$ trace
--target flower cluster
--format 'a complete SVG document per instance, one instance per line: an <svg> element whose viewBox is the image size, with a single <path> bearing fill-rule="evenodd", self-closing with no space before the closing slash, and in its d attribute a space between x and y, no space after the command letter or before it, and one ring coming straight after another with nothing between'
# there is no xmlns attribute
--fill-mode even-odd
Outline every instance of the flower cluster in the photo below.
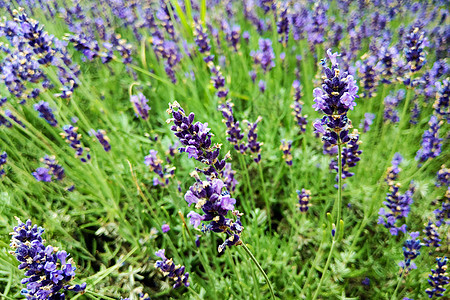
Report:
<svg viewBox="0 0 450 300"><path fill-rule="evenodd" d="M65 98L69 98L74 90L77 86L77 77L79 73L79 67L72 63L71 58L66 49L66 44L60 41L53 36L49 35L37 21L27 16L22 9L10 11L13 19L0 24L0 36L5 36L10 44L1 46L0 49L4 54L2 61L0 63L2 71L2 80L11 94L19 100L19 103L23 104L29 99L37 99L41 92L53 87L48 77L45 73L52 66L56 68L59 81L63 85L62 90L66 91L55 96Z"/></svg>
<svg viewBox="0 0 450 300"><path fill-rule="evenodd" d="M62 180L65 176L64 168L60 165L59 165L54 156L50 156L46 155L41 160L41 162L45 164L45 167L41 167L36 169L37 170L31 174L35 177L36 181L51 182L52 180L56 180L58 181Z"/></svg>
<svg viewBox="0 0 450 300"><path fill-rule="evenodd" d="M238 184L238 182L235 178L236 170L235 172L232 168L231 163L226 163L225 167L222 171L221 175L226 186L229 191L234 192L237 184Z"/></svg>
<svg viewBox="0 0 450 300"><path fill-rule="evenodd" d="M261 153L260 155L262 143L257 141L258 134L257 133L257 127L258 123L262 120L262 117L258 117L256 121L253 123L251 123L247 121L248 125L248 134L247 132L248 142L247 149L249 150L252 155L255 162L259 163L261 159Z"/></svg>
<svg viewBox="0 0 450 300"><path fill-rule="evenodd" d="M20 120L9 110L5 110L5 114L8 118L12 120L17 124L23 128L26 128L25 124ZM6 123L7 127L9 127L11 126L7 126L9 125L7 124ZM9 124L11 124L10 122Z"/></svg>
<svg viewBox="0 0 450 300"><path fill-rule="evenodd" d="M369 131L370 130L370 126L372 125L375 118L375 114L371 113L365 113L364 116L364 118L359 126L361 128L363 128L363 132L365 133Z"/></svg>
<svg viewBox="0 0 450 300"><path fill-rule="evenodd" d="M448 258L446 257L440 257L436 258L437 264L436 269L432 269L428 277L429 277L428 282L432 288L425 289L427 294L428 294L429 298L438 297L442 297L446 289L443 287L448 284L450 279L447 272L447 268Z"/></svg>
<svg viewBox="0 0 450 300"><path fill-rule="evenodd" d="M228 237L218 248L218 251L221 252L227 247L241 244L240 237L243 228L240 219L241 214L233 208L236 203L235 199L231 197L223 181L219 179L211 179L209 176L205 182L201 180L195 172L193 175L197 182L189 188L184 197L189 206L195 203L195 208L203 210L203 216L193 211L187 215L190 219L191 224L195 227L199 226L201 222L211 222L208 224L203 223L202 228L203 232L209 231L226 233ZM226 217L229 211L238 219L235 221Z"/></svg>
<svg viewBox="0 0 450 300"><path fill-rule="evenodd" d="M376 90L378 85L379 79L378 70L376 70L377 61L375 56L368 56L367 54L362 57L363 61L358 63L358 70L360 74L360 78L361 86L365 89L361 96L365 98L372 98L376 96Z"/></svg>
<svg viewBox="0 0 450 300"><path fill-rule="evenodd" d="M442 165L440 170L437 173L436 184L434 184L438 187L443 186L450 186L450 169L446 168L446 166L444 165Z"/></svg>
<svg viewBox="0 0 450 300"><path fill-rule="evenodd" d="M424 33L419 26L413 26L410 30L409 34L406 36L406 40L405 57L408 64L411 72L416 72L420 70L424 65L426 61L425 58L426 53L424 50Z"/></svg>
<svg viewBox="0 0 450 300"><path fill-rule="evenodd" d="M78 127L75 127L71 125L64 125L63 128L64 133L60 133L61 136L66 139L66 142L69 143L72 148L76 150L75 155L75 157L82 157L79 159L83 162L87 162L91 157L89 153L89 149L87 148L83 148L82 144L81 143L81 134L77 134ZM85 151L86 153L84 157L84 155Z"/></svg>
<svg viewBox="0 0 450 300"><path fill-rule="evenodd" d="M221 111L224 118L222 121L224 122L227 128L226 132L228 136L227 135L227 140L233 145L236 150L242 153L246 152L246 147L245 143L241 143L241 141L244 137L239 126L239 121L235 121L233 114L233 105L234 105L231 101L227 101L226 103L219 106L219 110Z"/></svg>
<svg viewBox="0 0 450 300"><path fill-rule="evenodd" d="M162 259L162 261L156 261L155 268L157 268L162 272L164 276L167 276L175 281L173 288L175 289L183 285L188 288L189 284L188 280L189 278L189 273L185 271L185 267L180 265L175 265L172 259L166 258L165 253L165 249L161 249L155 253L156 256Z"/></svg>
<svg viewBox="0 0 450 300"><path fill-rule="evenodd" d="M422 231L424 232L426 236L423 240L424 240L425 246L430 247L439 247L440 245L439 243L441 240L435 224L429 220L428 224L424 224L426 228Z"/></svg>
<svg viewBox="0 0 450 300"><path fill-rule="evenodd" d="M300 81L296 79L293 83L292 86L294 89L294 103L290 106L293 110L292 114L294 115L296 123L300 128L300 132L303 133L306 131L306 126L308 122L307 119L307 115L302 115L303 102L300 100L302 96L301 86Z"/></svg>
<svg viewBox="0 0 450 300"><path fill-rule="evenodd" d="M450 89L449 78L446 79L441 82L443 83L437 82L436 85L437 90L436 95L436 99L433 105L434 110L435 110L434 114L440 118L445 119L449 124L450 122L450 99L449 101Z"/></svg>
<svg viewBox="0 0 450 300"><path fill-rule="evenodd" d="M411 239L406 240L403 247L404 261L402 261L398 264L401 268L402 272L407 272L404 274L408 274L409 270L416 269L417 267L414 262L411 262L420 255L420 250L422 246L421 242L417 239L419 236L419 232L411 232L410 235Z"/></svg>
<svg viewBox="0 0 450 300"><path fill-rule="evenodd" d="M390 186L394 185L396 180L398 179L398 174L399 174L401 170L399 167L400 163L402 162L403 158L399 152L395 153L391 163L392 165L393 166L389 167L388 166L387 173L385 180L388 184Z"/></svg>
<svg viewBox="0 0 450 300"><path fill-rule="evenodd" d="M448 187L444 195L442 202L441 208L434 210L434 212L436 220L436 226L440 227L443 224L450 224L450 187Z"/></svg>
<svg viewBox="0 0 450 300"><path fill-rule="evenodd" d="M350 139L346 146L342 150L342 179L346 179L346 178L354 176L354 173L350 172L349 168L355 167L357 162L360 161L360 155L362 154L362 150L359 150L359 145L363 142L359 140L359 134L357 129L354 129L352 133L349 135ZM337 172L339 171L338 166L338 162L333 159L330 163L330 169L334 170ZM336 181L338 181L338 174L336 177Z"/></svg>
<svg viewBox="0 0 450 300"><path fill-rule="evenodd" d="M94 129L90 129L92 130L89 132L90 135L95 136L100 143L103 147L106 152L109 152L111 149L111 147L109 139L106 135L106 131L100 129L96 131Z"/></svg>
<svg viewBox="0 0 450 300"><path fill-rule="evenodd" d="M297 205L300 211L303 213L307 212L309 208L311 205L310 201L311 195L311 191L303 188L301 191L297 190L296 192L297 192L299 202Z"/></svg>
<svg viewBox="0 0 450 300"><path fill-rule="evenodd" d="M284 151L283 152L283 158L288 166L292 166L292 156L291 151L292 145L292 141L287 141L283 139L284 140L281 140L280 150Z"/></svg>
<svg viewBox="0 0 450 300"><path fill-rule="evenodd" d="M56 248L49 245L45 246L42 237L44 230L42 227L32 226L31 219L23 224L18 218L18 225L11 234L12 236L10 246L13 250L11 253L20 262L19 269L25 271L25 277L20 283L26 284L26 288L21 291L28 299L65 299L65 291L71 291L79 293L83 293L86 287L86 283L79 285L69 285L70 281L74 279L76 268L72 258L68 258L69 254L63 250L60 251Z"/></svg>
<svg viewBox="0 0 450 300"><path fill-rule="evenodd" d="M147 103L148 101L145 96L141 93L137 94L139 95L133 95L130 97L130 101L133 105L133 108L135 112L136 117L140 117L144 120L148 120L149 116L149 110L151 110Z"/></svg>
<svg viewBox="0 0 450 300"><path fill-rule="evenodd" d="M437 157L441 152L442 143L441 145L442 138L439 138L439 129L442 124L435 115L432 115L428 123L430 127L424 133L422 137L422 147L417 152L415 159L421 161L419 162L424 162L431 158Z"/></svg>
<svg viewBox="0 0 450 300"><path fill-rule="evenodd" d="M169 104L169 109L166 111L173 116L169 120L168 118L167 123L173 122L171 129L179 140L183 146L178 149L181 153L186 152L189 158L193 158L202 163L206 164L208 168L200 171L207 175L213 174L217 177L219 173L225 166L229 154L226 155L224 159L220 160L219 157L221 145L217 144L213 145L211 140L212 135L208 127L208 123L194 122L194 112L186 116L185 112L176 101L172 104Z"/></svg>
<svg viewBox="0 0 450 300"><path fill-rule="evenodd" d="M151 169L149 170L153 172L158 176L153 178L153 185L155 186L159 185L163 187L168 185L169 183L169 179L173 177L174 175L175 167L165 166L162 165L163 161L157 156L157 151L155 150L150 150L149 155L145 156L145 164Z"/></svg>
<svg viewBox="0 0 450 300"><path fill-rule="evenodd" d="M378 223L384 225L389 231L393 235L397 235L400 231L406 234L406 225L404 224L398 228L397 221L407 217L410 211L410 207L413 202L412 196L416 190L412 182L409 188L403 195L400 194L399 189L401 185L398 183L389 186L389 191L387 194L386 201L382 202L389 210L384 209L386 208L380 208L379 212L379 216Z"/></svg>
<svg viewBox="0 0 450 300"><path fill-rule="evenodd" d="M337 60L338 53L331 54L331 49L328 49L327 53L331 61L332 65L331 69L326 66L325 59L322 62L324 72L322 88L315 88L313 92L315 104L312 106L316 110L321 110L325 115L322 119L314 124L316 131L322 134L322 139L333 145L347 143L350 139L348 132L352 122L347 117L348 110L352 110L356 104L354 101L357 96L358 87L352 76L339 70Z"/></svg>
<svg viewBox="0 0 450 300"><path fill-rule="evenodd" d="M52 109L50 108L48 103L44 101L40 101L40 102L34 105L34 109L38 112L39 112L39 117L40 117L46 120L51 126L56 127L58 124L57 120L56 120Z"/></svg>
<svg viewBox="0 0 450 300"><path fill-rule="evenodd" d="M253 59L255 64L259 64L265 72L270 71L275 65L274 58L275 60L275 55L272 47L272 43L270 39L262 39L262 37L259 41L259 48L261 48L257 51L252 51L250 54Z"/></svg>
<svg viewBox="0 0 450 300"><path fill-rule="evenodd" d="M3 166L7 163L7 154L5 151L0 154L0 178L4 176L5 175L5 171Z"/></svg>

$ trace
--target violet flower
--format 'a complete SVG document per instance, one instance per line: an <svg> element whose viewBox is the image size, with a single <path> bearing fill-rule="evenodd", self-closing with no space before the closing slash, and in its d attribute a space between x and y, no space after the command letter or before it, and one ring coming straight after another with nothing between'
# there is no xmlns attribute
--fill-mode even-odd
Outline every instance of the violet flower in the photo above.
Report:
<svg viewBox="0 0 450 300"><path fill-rule="evenodd" d="M444 286L448 285L450 279L447 272L447 268L448 258L446 257L437 257L436 260L437 264L436 269L432 269L429 275L428 283L430 284L431 288L426 289L426 292L430 298L436 297L440 297L444 296L443 294L446 290Z"/></svg>
<svg viewBox="0 0 450 300"><path fill-rule="evenodd" d="M133 108L137 117L141 117L144 120L148 120L149 116L149 115L148 111L152 109L147 105L148 100L142 93L140 93L136 96L137 95L133 95L130 97L130 101L133 105Z"/></svg>
<svg viewBox="0 0 450 300"><path fill-rule="evenodd" d="M189 278L189 273L185 271L185 267L180 265L175 265L171 257L169 260L165 255L165 249L161 249L155 253L156 256L162 259L155 262L155 268L159 269L163 275L173 279L175 282L173 288L175 289L183 285L188 288L189 284L188 280Z"/></svg>
<svg viewBox="0 0 450 300"><path fill-rule="evenodd" d="M69 255L66 251L58 249L49 245L45 246L42 236L44 229L35 225L33 227L30 219L24 224L17 218L18 226L14 227L11 239L10 247L12 248L11 254L20 262L19 269L25 271L25 278L20 282L27 287L21 291L28 299L65 299L65 292L70 291L77 293L84 293L86 287L86 283L79 285L70 285L70 281L74 280L76 267L72 258L68 259Z"/></svg>

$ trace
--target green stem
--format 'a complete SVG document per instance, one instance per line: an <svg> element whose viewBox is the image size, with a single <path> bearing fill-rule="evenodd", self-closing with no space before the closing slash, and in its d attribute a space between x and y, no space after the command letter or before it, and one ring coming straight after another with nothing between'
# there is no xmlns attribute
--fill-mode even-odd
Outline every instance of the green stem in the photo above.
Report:
<svg viewBox="0 0 450 300"><path fill-rule="evenodd" d="M265 184L263 172L262 167L260 162L259 161L258 166L259 172L263 189L264 199L267 211L267 215L269 227L269 232L273 231L272 230L271 221L271 211L269 199L267 198L267 194Z"/></svg>
<svg viewBox="0 0 450 300"><path fill-rule="evenodd" d="M335 239L333 239L331 248L327 259L326 264L322 273L322 274L318 287L317 287L313 297L312 300L315 300L317 297L321 287L330 263L331 261L332 254L336 243Z"/></svg>
<svg viewBox="0 0 450 300"><path fill-rule="evenodd" d="M239 159L241 166L241 167L244 171L250 195L251 203L252 210L256 209L255 208L255 203L254 199L253 192L250 181L249 176L247 165L245 163L244 158L242 154L238 154ZM247 209L248 212L248 206L246 209Z"/></svg>
<svg viewBox="0 0 450 300"><path fill-rule="evenodd" d="M391 300L395 300L396 299L396 295L402 281L406 272L405 271L404 269L402 272L402 274L398 281L397 285L391 298Z"/></svg>
<svg viewBox="0 0 450 300"><path fill-rule="evenodd" d="M340 143L338 145L338 190L337 209L337 216L336 227L337 225L336 231L339 232L339 229L341 217L342 194L342 144ZM340 138L339 141L340 142Z"/></svg>
<svg viewBox="0 0 450 300"><path fill-rule="evenodd" d="M241 245L250 257L257 267L264 277L269 287L271 293L272 299L275 299L275 297L273 289L268 277L257 260L245 244L246 243L242 243Z"/></svg>
<svg viewBox="0 0 450 300"><path fill-rule="evenodd" d="M114 300L117 298L114 298L100 294L89 290L86 290L86 294L89 294L96 297L95 299L101 299Z"/></svg>

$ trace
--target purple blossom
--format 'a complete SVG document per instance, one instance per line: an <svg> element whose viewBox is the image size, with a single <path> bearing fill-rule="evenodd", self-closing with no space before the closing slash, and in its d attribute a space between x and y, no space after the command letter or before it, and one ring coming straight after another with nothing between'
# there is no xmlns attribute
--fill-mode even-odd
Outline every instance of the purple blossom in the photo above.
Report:
<svg viewBox="0 0 450 300"><path fill-rule="evenodd" d="M401 268L402 272L406 272L406 274L411 270L417 268L414 262L411 262L420 255L420 250L422 246L421 242L417 239L419 236L419 232L411 232L410 235L411 239L406 240L403 247L404 261L402 261L398 264Z"/></svg>
<svg viewBox="0 0 450 300"><path fill-rule="evenodd" d="M87 148L83 148L82 144L81 143L81 134L77 133L78 128L71 125L64 125L63 128L64 133L61 133L61 136L66 139L66 142L71 145L69 146L76 150L75 153L75 157L82 157L79 159L83 162L87 162L91 157L89 153L89 149Z"/></svg>
<svg viewBox="0 0 450 300"><path fill-rule="evenodd" d="M369 131L370 129L370 127L373 123L374 118L375 120L375 114L371 113L365 113L364 116L364 118L359 126L361 128L363 128L363 132L365 133Z"/></svg>
<svg viewBox="0 0 450 300"><path fill-rule="evenodd" d="M39 112L39 117L44 118L50 125L54 127L58 125L58 123L53 113L53 110L50 108L48 103L44 101L40 101L39 103L34 105L34 109Z"/></svg>
<svg viewBox="0 0 450 300"><path fill-rule="evenodd" d="M282 150L283 154L283 158L288 166L292 166L292 156L291 152L292 142L291 140L287 141L283 139L284 140L281 140L280 150Z"/></svg>
<svg viewBox="0 0 450 300"><path fill-rule="evenodd" d="M275 60L275 55L272 47L272 43L270 39L264 39L260 38L259 41L259 50L257 51L251 51L250 55L251 55L253 59L255 64L259 64L265 72L270 71L275 65L274 58Z"/></svg>
<svg viewBox="0 0 450 300"><path fill-rule="evenodd" d="M2 178L5 174L4 165L6 165L7 161L7 154L5 151L0 154L0 178Z"/></svg>
<svg viewBox="0 0 450 300"><path fill-rule="evenodd" d="M109 140L109 139L106 135L106 131L101 129L96 131L92 129L89 133L97 138L97 139L103 147L106 152L108 152L111 150L111 146Z"/></svg>
<svg viewBox="0 0 450 300"><path fill-rule="evenodd" d="M328 68L325 63L326 59L322 60L323 70L325 74L322 88L314 88L313 94L315 103L312 107L316 110L320 110L326 115L321 119L320 123L316 122L314 126L317 132L321 133L323 141L326 141L333 145L341 143L347 143L350 139L348 133L348 128L351 123L347 116L348 110L352 110L356 104L354 101L357 96L358 87L353 77L339 70L339 66L336 60L337 53L332 54L330 49L327 52L332 62L332 69Z"/></svg>
<svg viewBox="0 0 450 300"><path fill-rule="evenodd" d="M163 224L161 228L163 233L167 233L170 229L170 226L167 224Z"/></svg>
<svg viewBox="0 0 450 300"><path fill-rule="evenodd" d="M309 208L311 205L310 201L311 199L311 192L310 190L302 189L301 191L297 190L298 200L300 202L296 205L298 206L300 211L303 213L307 212Z"/></svg>
<svg viewBox="0 0 450 300"><path fill-rule="evenodd" d="M441 152L442 143L441 145L442 138L439 138L439 131L441 124L436 116L432 115L428 123L430 127L424 133L422 137L422 147L417 152L415 159L421 161L419 162L424 162L429 159L437 157Z"/></svg>
<svg viewBox="0 0 450 300"><path fill-rule="evenodd" d="M428 294L429 298L438 297L443 297L446 290L444 287L449 284L449 277L447 272L447 268L448 258L446 257L437 257L436 260L437 264L436 269L432 269L428 277L429 277L428 282L431 288L426 289L426 293Z"/></svg>
<svg viewBox="0 0 450 300"><path fill-rule="evenodd" d="M175 280L173 287L175 289L183 285L186 287L190 286L188 281L189 277L189 273L185 271L185 267L180 265L175 265L172 259L167 259L165 255L165 249L161 249L155 253L156 256L162 259L155 262L155 268L159 269L163 275Z"/></svg>
<svg viewBox="0 0 450 300"><path fill-rule="evenodd" d="M19 269L25 271L24 275L27 276L20 283L26 284L26 288L21 291L28 299L65 299L65 292L70 291L78 293L84 293L86 287L86 283L79 285L69 285L70 281L75 278L75 264L72 258L67 259L69 255L66 251L55 248L49 245L45 246L42 236L44 229L35 225L33 227L30 220L23 224L18 218L18 224L12 233L10 246L13 251L11 252L16 258L20 262Z"/></svg>
<svg viewBox="0 0 450 300"><path fill-rule="evenodd" d="M133 104L133 108L137 117L141 117L144 120L148 120L149 116L149 110L151 110L147 103L148 101L145 96L141 93L140 92L137 96L133 94L130 98L130 102Z"/></svg>
<svg viewBox="0 0 450 300"><path fill-rule="evenodd" d="M153 185L155 186L159 185L163 187L167 186L169 183L169 179L173 177L174 175L175 168L168 165L164 166L162 165L163 161L157 156L157 150L150 150L149 155L145 156L145 162L144 160L145 165L149 166L150 170L158 176L153 178Z"/></svg>

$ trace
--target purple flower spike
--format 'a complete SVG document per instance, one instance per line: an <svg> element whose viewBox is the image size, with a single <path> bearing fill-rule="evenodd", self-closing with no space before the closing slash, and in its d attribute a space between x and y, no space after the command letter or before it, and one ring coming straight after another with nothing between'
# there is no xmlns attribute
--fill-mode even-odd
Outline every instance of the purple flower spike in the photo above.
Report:
<svg viewBox="0 0 450 300"><path fill-rule="evenodd" d="M185 272L185 267L180 265L175 265L172 259L167 259L165 256L165 249L161 249L154 254L163 260L158 260L155 264L155 268L159 269L163 275L175 280L173 287L175 289L183 285L188 288L189 284L188 280L189 276L189 272Z"/></svg>
<svg viewBox="0 0 450 300"><path fill-rule="evenodd" d="M19 224L15 227L12 233L10 246L13 251L11 252L16 258L20 262L19 269L24 270L26 277L20 282L26 286L21 293L29 299L65 299L65 292L70 291L78 293L84 293L86 287L86 283L79 285L70 285L70 282L75 276L73 264L75 265L72 258L66 259L70 255L63 250L59 251L55 248L51 246L45 246L42 236L44 229L36 225L32 226L30 219L25 224L16 218Z"/></svg>
<svg viewBox="0 0 450 300"><path fill-rule="evenodd" d="M133 94L130 98L130 102L133 104L133 108L137 117L141 117L144 120L148 120L149 116L149 110L151 110L147 103L148 101L145 96L141 93L140 92L137 96Z"/></svg>

